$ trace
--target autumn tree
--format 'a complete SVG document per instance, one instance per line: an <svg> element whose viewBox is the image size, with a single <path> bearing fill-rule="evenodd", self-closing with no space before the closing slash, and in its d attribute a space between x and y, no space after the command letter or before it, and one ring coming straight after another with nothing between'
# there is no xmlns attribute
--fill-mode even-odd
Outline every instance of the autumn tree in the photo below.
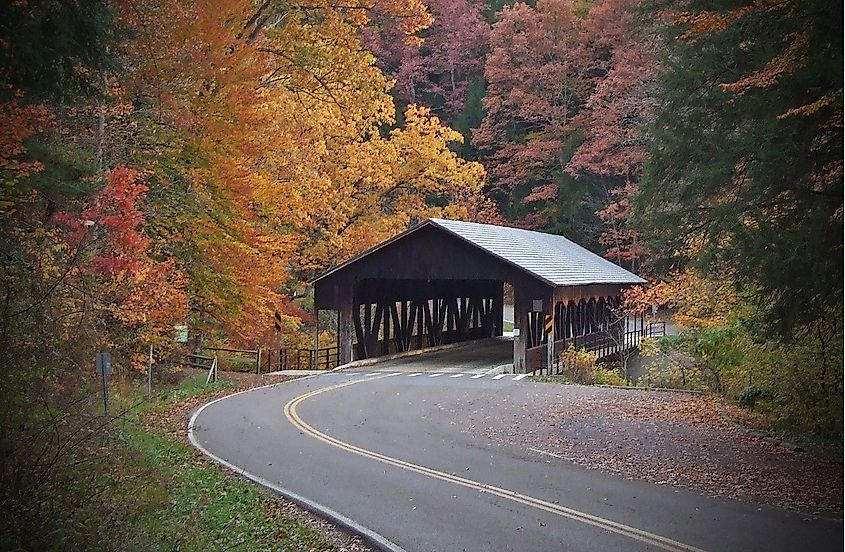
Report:
<svg viewBox="0 0 845 552"><path fill-rule="evenodd" d="M517 223L563 233L594 249L603 249L610 259L636 269L642 249L639 239L627 224L629 198L641 173L645 154L641 125L648 120L653 104L656 40L637 15L638 3L632 0L602 0L585 5L568 2L538 3L535 8L522 3L502 10L491 37L492 52L485 67L489 94L484 98L485 118L474 134L473 143L486 154L491 180L491 194L499 200L506 215Z"/></svg>
<svg viewBox="0 0 845 552"><path fill-rule="evenodd" d="M402 105L419 104L430 108L446 121L451 121L463 108L471 86L481 78L488 43L489 27L483 16L484 4L475 0L426 0L425 5L433 18L431 25L414 36L403 34L394 17L376 17L364 30L364 44L373 52L386 75L396 81L395 90Z"/></svg>
<svg viewBox="0 0 845 552"><path fill-rule="evenodd" d="M656 112L645 172L633 206L636 223L648 238L659 271L685 275L668 280L685 306L718 305L724 312L715 325L691 331L685 341L690 350L720 374L723 391L735 398L762 391L767 398L759 407L778 429L842 441L842 196L842 78L842 5L828 2L750 2L704 3L693 1L672 5L665 70L660 77ZM702 296L726 296L725 289L734 295L730 305L718 304Z"/></svg>
<svg viewBox="0 0 845 552"><path fill-rule="evenodd" d="M389 82L361 46L360 30L374 17L395 18L399 35L410 37L432 21L422 4L412 2L359 3L338 8L328 2L303 5L219 1L201 9L190 4L145 5L142 12L128 4L121 13L127 23L158 39L151 56L145 39L125 49L126 64L137 68L125 83L126 94L143 100L132 105L136 115L127 122L144 121L143 133L123 142L132 145L151 133L166 140L164 147L132 147L132 152L157 168L149 181L158 187L148 225L160 251L177 256L190 279L193 324L207 335L253 346L269 341L273 311L280 310L291 331L285 332L290 340L310 317L290 300L291 291L317 272L405 227L412 219L442 211L467 218L476 208L483 171L476 165L463 163L448 147L459 138L424 110L410 109L401 127L389 130L396 120ZM180 197L183 209L174 216L172 201Z"/></svg>
<svg viewBox="0 0 845 552"><path fill-rule="evenodd" d="M572 122L589 89L588 81L583 77L578 36L581 22L573 11L572 4L565 0L545 0L537 3L536 8L520 3L503 9L491 33L491 52L485 65L485 77L488 83L487 94L483 100L485 115L480 127L473 133L473 142L487 157L487 167L490 174L490 193L499 200L506 215L520 225L536 227L544 225L545 219L538 211L557 197L561 186L569 183L570 177L564 171L568 158L565 152L580 138ZM583 197L572 197L572 201L577 204Z"/></svg>
<svg viewBox="0 0 845 552"><path fill-rule="evenodd" d="M604 226L599 239L606 256L619 264L638 271L644 254L643 240L629 223L631 203L647 157L646 139L644 129L651 119L656 105L656 79L661 41L657 29L653 14L643 15L640 2L633 0L604 0L591 4L581 38L588 66L586 70L595 84L574 122L585 137L568 162L566 170L577 178L597 178L605 192L604 206L596 213Z"/></svg>
<svg viewBox="0 0 845 552"><path fill-rule="evenodd" d="M668 29L673 38L667 69L660 82L660 107L657 111L651 153L637 206L642 227L648 230L654 251L662 252L666 263L692 262L704 267L720 262L734 271L738 284L753 291L763 313L759 322L787 337L802 326L824 324L830 332L830 313L842 310L842 6L826 2L734 3L715 10L695 2L686 2Z"/></svg>

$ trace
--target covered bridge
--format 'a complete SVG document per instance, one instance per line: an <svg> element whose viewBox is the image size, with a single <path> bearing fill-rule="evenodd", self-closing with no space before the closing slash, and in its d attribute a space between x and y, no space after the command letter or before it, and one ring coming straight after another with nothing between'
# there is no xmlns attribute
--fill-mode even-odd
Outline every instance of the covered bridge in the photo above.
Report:
<svg viewBox="0 0 845 552"><path fill-rule="evenodd" d="M541 352L548 338L543 328L544 314L553 316L555 351L573 343L597 350L619 341L630 328L632 322L615 314L624 288L646 282L641 278L561 236L500 226L436 219L430 219L328 271L314 281L315 308L338 310L339 363L416 349L503 335L504 283L512 285L514 298L514 372L535 370L544 357Z"/></svg>

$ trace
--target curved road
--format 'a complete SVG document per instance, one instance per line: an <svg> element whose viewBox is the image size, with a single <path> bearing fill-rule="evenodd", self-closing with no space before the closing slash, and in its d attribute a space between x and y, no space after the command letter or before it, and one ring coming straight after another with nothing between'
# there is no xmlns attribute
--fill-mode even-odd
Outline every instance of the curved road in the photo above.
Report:
<svg viewBox="0 0 845 552"><path fill-rule="evenodd" d="M716 499L587 470L528 451L491 444L481 435L457 426L451 413L456 409L482 409L511 400L516 404L540 393L562 392L557 387L515 379L515 375L487 375L480 369L465 372L424 372L418 360L411 371L380 366L356 372L336 372L245 392L210 403L195 413L190 429L192 441L205 452L261 482L337 512L388 540L387 546L410 551L466 551L709 550L842 550L842 523L720 499Z"/></svg>

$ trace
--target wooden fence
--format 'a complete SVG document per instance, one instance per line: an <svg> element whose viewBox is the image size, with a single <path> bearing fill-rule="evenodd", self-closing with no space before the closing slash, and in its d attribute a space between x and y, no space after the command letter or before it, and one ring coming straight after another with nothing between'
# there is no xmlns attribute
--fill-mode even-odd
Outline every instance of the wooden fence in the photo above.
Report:
<svg viewBox="0 0 845 552"><path fill-rule="evenodd" d="M329 370L335 368L339 365L339 348L335 346L322 348L316 350L312 349L292 349L282 348L279 357L279 370Z"/></svg>

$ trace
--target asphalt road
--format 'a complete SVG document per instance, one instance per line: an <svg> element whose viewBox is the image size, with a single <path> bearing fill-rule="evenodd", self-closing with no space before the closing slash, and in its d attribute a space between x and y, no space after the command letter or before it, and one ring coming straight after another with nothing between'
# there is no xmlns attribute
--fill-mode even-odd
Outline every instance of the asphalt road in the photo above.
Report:
<svg viewBox="0 0 845 552"><path fill-rule="evenodd" d="M449 551L726 550L842 550L842 523L627 480L585 469L527 450L488 443L481 433L457 427L450 412L457 408L483 409L510 397L517 402L537 393L561 391L555 386L536 384L512 375L485 375L482 370L463 372L396 370L379 366L364 370L327 374L242 393L215 402L198 411L192 422L192 440L206 452L244 472L248 476L329 509L384 537L397 548L409 551Z"/></svg>

